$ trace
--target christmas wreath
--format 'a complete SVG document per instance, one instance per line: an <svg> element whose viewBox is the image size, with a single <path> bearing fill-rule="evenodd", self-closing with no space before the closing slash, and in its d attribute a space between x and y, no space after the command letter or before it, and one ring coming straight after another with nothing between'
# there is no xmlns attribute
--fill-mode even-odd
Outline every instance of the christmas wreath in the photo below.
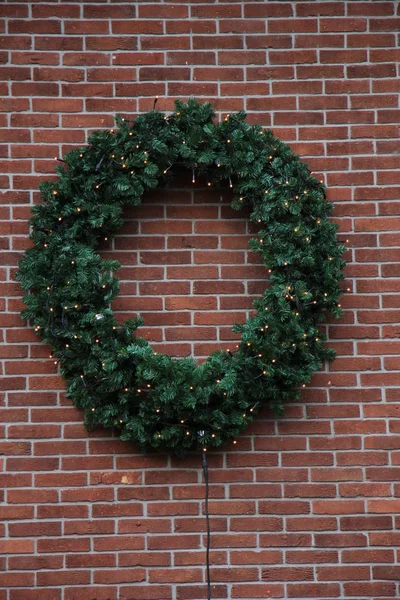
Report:
<svg viewBox="0 0 400 600"><path fill-rule="evenodd" d="M341 317L340 298L344 247L335 239L338 226L328 219L333 205L326 200L324 188L289 146L258 126L249 126L244 112L229 115L221 122L215 122L212 105L191 100L186 104L179 100L170 116L153 109L130 122L117 117L118 128L93 132L86 147L70 151L56 168L58 180L41 184L43 202L32 208L31 231L32 246L20 261L18 277L27 293L22 317L31 321L37 334L49 345L67 383L67 394L84 413L86 427L116 427L122 440L134 440L141 448L170 451L182 456L190 449L219 446L237 437L264 404L282 415L284 402L296 399L314 371L320 369L324 360L334 360L335 350L325 347L326 335L317 329L328 311L335 317ZM248 246L262 256L266 269L266 291L255 303L256 314L233 329L241 334L241 340L234 351L217 351L200 365L192 358L177 359L156 352L136 331L143 321L138 316L118 325L110 305L119 292L118 279L111 274L120 266L116 260L105 260L95 251L101 240L110 239L122 224L122 206L140 204L144 192L171 178L171 166L180 165L192 171L193 179L204 176L209 185L229 185L232 189L232 208L251 205L251 220L259 225L259 232Z"/></svg>

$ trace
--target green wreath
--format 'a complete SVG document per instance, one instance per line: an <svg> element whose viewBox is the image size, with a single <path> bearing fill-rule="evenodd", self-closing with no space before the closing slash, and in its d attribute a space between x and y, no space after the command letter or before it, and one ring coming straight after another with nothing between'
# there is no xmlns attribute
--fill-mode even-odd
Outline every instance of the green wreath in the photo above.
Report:
<svg viewBox="0 0 400 600"><path fill-rule="evenodd" d="M223 122L217 124L212 106L191 100L186 104L178 100L172 115L153 110L139 116L132 123L117 117L119 129L93 132L86 147L69 152L57 167L58 181L41 183L43 202L32 209L31 238L34 244L21 259L18 277L25 291L23 318L31 320L38 335L51 346L53 355L67 381L67 392L76 407L83 409L88 430L98 425L117 428L122 440L134 440L142 449L170 451L183 456L189 449L215 447L235 438L253 418L261 406L268 405L278 414L283 414L283 402L300 398L300 390L325 360L334 360L335 350L325 347L326 335L317 328L328 310L335 318L342 315L340 303L344 248L336 239L337 226L328 219L333 205L325 199L324 186L311 175L308 168L286 145L258 126L248 126L243 112L227 116ZM144 192L171 178L171 166L180 165L193 171L193 178L205 176L209 185L228 184L233 188L232 208L239 209L248 202L252 210L250 219L261 226L258 235L248 245L262 256L269 275L264 295L253 303L258 312L244 323L233 326L242 336L236 351L217 351L199 366L193 358L176 359L155 352L146 340L135 333L142 321L138 316L118 326L109 304L118 295L119 282L111 273L120 267L116 260L103 260L95 251L100 241L113 236L123 223L121 216L123 204L139 205Z"/></svg>

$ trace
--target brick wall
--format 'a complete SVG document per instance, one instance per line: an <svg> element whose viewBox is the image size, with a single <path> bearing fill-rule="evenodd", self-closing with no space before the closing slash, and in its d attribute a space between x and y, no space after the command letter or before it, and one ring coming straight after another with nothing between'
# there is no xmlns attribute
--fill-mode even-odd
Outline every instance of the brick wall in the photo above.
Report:
<svg viewBox="0 0 400 600"><path fill-rule="evenodd" d="M143 456L102 429L88 435L82 424L82 415L65 399L63 383L46 349L20 319L21 293L15 282L16 263L27 245L29 206L38 199L37 184L54 173L54 157L85 143L89 130L112 126L116 111L127 117L151 108L157 94L161 111L172 109L174 98L210 99L220 114L246 108L249 121L264 124L292 146L327 183L340 238L348 240L344 318L328 323L329 345L338 351L337 361L314 375L300 402L287 408L287 417L276 422L266 411L240 438L236 447L210 454L213 599L286 598L377 599L399 598L400 452L399 415L400 225L398 30L400 22L395 1L241 2L186 1L164 2L85 1L3 2L0 7L0 183L1 313L1 452L0 600L200 600L205 598L205 529L202 475L197 455L182 462L165 456ZM247 218L229 209L229 190L211 191L194 186L180 173L173 189L152 192L139 210L127 212L126 222L113 247L102 249L121 260L122 295L114 304L123 316L145 310L145 334L164 352L205 356L217 346L234 343L230 323L244 318L262 287L263 270L246 248L250 232Z"/></svg>

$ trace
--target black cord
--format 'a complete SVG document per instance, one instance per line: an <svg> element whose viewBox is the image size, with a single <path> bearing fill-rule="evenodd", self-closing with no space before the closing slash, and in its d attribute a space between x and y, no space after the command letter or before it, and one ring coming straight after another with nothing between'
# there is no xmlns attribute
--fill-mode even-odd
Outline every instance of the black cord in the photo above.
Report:
<svg viewBox="0 0 400 600"><path fill-rule="evenodd" d="M210 567L210 525L208 504L209 494L209 488L208 467L205 448L203 448L202 455L202 463L205 482L205 509L206 517L207 535L206 558L207 582L207 600L211 600L211 590Z"/></svg>

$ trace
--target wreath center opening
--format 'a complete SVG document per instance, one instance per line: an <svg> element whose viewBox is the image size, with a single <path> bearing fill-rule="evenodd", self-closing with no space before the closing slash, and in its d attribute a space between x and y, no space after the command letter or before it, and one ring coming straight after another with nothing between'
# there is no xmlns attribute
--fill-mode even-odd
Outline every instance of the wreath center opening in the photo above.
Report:
<svg viewBox="0 0 400 600"><path fill-rule="evenodd" d="M236 348L241 336L231 330L234 323L244 323L254 312L253 301L263 293L266 287L267 271L259 255L249 250L248 241L259 229L249 220L250 210L248 206L238 211L231 208L232 192L228 186L208 186L205 178L192 182L192 175L187 169L176 167L173 171L173 181L144 193L141 206L124 208L124 224L112 241L102 245L101 256L117 260L122 265L116 274L120 281L120 294L111 304L118 322L122 323L129 318L139 314L144 320L144 325L138 328L137 335L145 337L156 351L175 357L191 356L202 362L213 352L220 349Z"/></svg>

